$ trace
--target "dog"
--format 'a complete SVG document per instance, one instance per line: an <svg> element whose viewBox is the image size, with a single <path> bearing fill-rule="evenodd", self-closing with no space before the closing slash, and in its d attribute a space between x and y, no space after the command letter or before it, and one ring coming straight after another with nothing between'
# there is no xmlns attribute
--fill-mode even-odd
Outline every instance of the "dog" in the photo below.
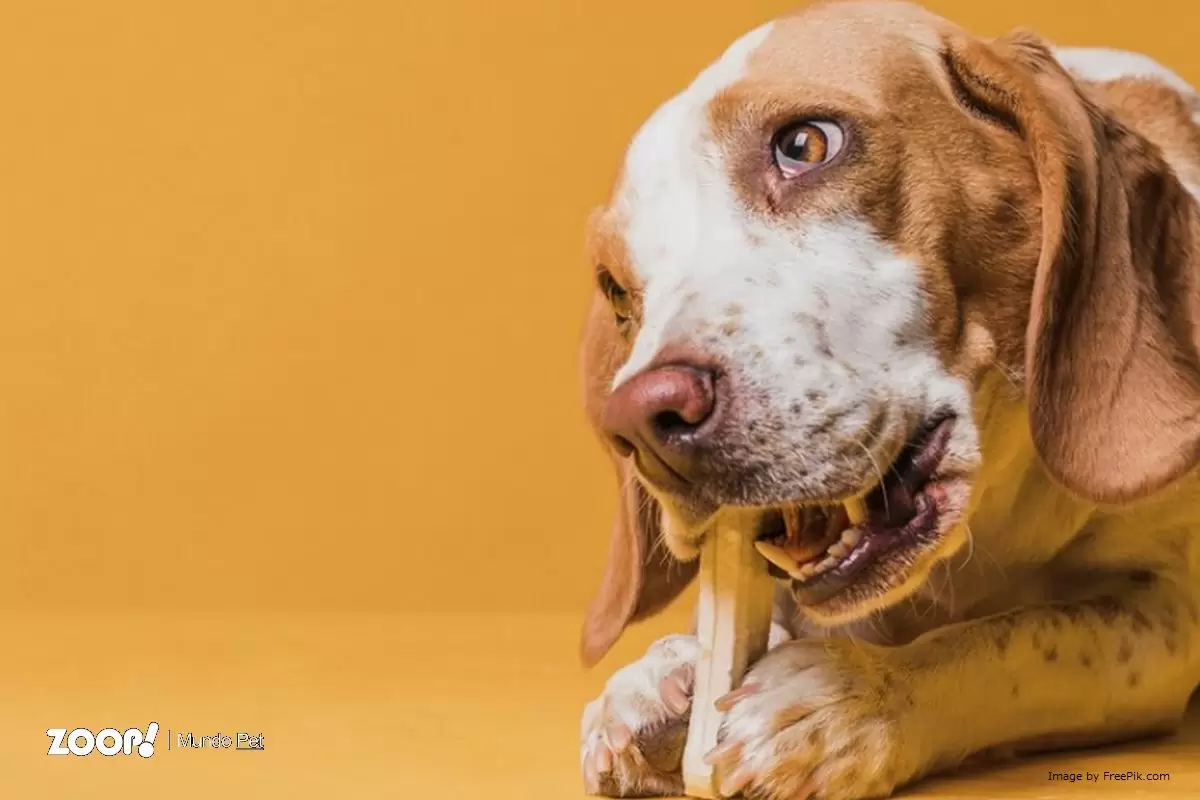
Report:
<svg viewBox="0 0 1200 800"><path fill-rule="evenodd" d="M816 4L746 34L650 117L631 142L610 199L588 222L587 248L596 283L581 350L585 409L618 474L619 506L605 572L582 629L583 661L595 665L626 627L663 609L695 577L698 546L721 515L738 513L769 554L779 589L768 652L719 707L726 712L718 747L708 755L721 796L848 799L884 797L917 779L961 764L1171 732L1178 727L1200 674L1196 529L1200 526L1200 204L1200 98L1179 76L1146 56L1121 51L1059 47L1024 29L986 40L907 2L842 1ZM671 635L616 673L582 715L581 763L587 792L609 797L679 794L680 760L699 645L692 635ZM851 526L844 505L864 502L866 521Z"/></svg>

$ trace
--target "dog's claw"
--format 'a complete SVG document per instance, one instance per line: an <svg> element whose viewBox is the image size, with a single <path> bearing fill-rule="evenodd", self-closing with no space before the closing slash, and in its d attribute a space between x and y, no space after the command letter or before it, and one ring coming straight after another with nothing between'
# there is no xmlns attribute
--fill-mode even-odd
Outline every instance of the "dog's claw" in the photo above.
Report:
<svg viewBox="0 0 1200 800"><path fill-rule="evenodd" d="M685 685L686 676L682 674L677 670L669 675L660 682L659 688L662 699L669 709L678 714L683 714L688 710L691 704L691 697Z"/></svg>
<svg viewBox="0 0 1200 800"><path fill-rule="evenodd" d="M716 700L714 705L718 711L723 713L728 711L739 702L747 697L758 692L761 688L756 684L748 683L724 695Z"/></svg>

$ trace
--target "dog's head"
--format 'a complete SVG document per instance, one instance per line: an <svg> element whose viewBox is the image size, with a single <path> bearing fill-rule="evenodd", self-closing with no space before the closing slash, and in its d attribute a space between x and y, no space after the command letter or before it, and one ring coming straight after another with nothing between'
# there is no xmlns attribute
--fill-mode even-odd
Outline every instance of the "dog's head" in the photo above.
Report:
<svg viewBox="0 0 1200 800"><path fill-rule="evenodd" d="M1028 411L1033 443L1047 472L1068 490L1097 502L1125 502L1158 490L1193 466L1200 437L1200 372L1193 343L1190 258L1195 205L1156 148L1098 110L1037 37L1021 32L986 42L908 3L845 2L815 6L744 36L637 132L611 200L589 224L589 250L597 282L583 349L586 407L619 468L622 501L603 587L592 605L584 635L584 657L592 662L608 649L626 624L663 606L689 581L698 544L724 508L756 508L759 536L810 617L829 623L853 620L904 597L965 542L964 523L982 460L977 412L982 387L996 374ZM865 501L867 521L851 526L843 503Z"/></svg>

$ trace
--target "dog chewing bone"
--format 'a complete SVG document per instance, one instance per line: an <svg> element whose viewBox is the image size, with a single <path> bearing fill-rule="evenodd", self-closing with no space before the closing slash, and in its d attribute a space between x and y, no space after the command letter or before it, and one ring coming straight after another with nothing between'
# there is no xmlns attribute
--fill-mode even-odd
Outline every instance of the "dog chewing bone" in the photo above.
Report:
<svg viewBox="0 0 1200 800"><path fill-rule="evenodd" d="M766 652L771 621L774 585L763 556L773 561L762 549L766 543L756 542L735 516L722 521L704 545L700 558L697 634L701 649L696 668L691 716L682 764L685 792L692 797L713 798L718 796L712 784L712 767L703 759L717 744L723 713L716 708L717 700L737 688L749 667ZM846 502L846 508L851 524L858 525L866 516L861 499Z"/></svg>

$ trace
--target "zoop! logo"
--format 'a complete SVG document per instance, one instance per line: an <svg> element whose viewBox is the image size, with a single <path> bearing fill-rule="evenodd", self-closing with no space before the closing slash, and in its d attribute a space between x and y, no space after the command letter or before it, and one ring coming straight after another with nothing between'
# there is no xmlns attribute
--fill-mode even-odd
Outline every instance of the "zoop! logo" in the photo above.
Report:
<svg viewBox="0 0 1200 800"><path fill-rule="evenodd" d="M130 755L136 750L137 754L143 758L150 758L154 752L154 744L159 728L158 722L150 722L144 735L140 728L131 728L121 732L114 728L105 728L94 734L88 728L77 728L68 732L66 728L48 728L46 734L52 741L47 755L64 755L87 756L94 750L105 756L113 756L119 754Z"/></svg>

